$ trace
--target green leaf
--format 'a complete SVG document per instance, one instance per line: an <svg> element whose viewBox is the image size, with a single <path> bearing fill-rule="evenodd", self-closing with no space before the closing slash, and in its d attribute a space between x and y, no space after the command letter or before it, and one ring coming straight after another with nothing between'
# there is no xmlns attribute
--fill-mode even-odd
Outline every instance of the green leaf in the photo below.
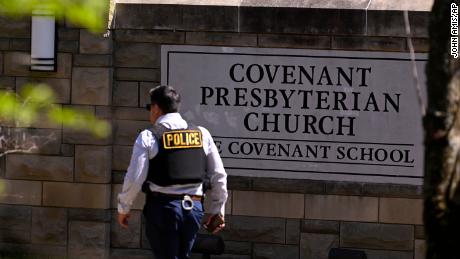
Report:
<svg viewBox="0 0 460 259"><path fill-rule="evenodd" d="M32 85L34 84L27 84L21 91L20 96L25 100L29 102L35 103L39 105L43 105L45 106L55 102L55 98L54 93L51 88L44 84Z"/></svg>

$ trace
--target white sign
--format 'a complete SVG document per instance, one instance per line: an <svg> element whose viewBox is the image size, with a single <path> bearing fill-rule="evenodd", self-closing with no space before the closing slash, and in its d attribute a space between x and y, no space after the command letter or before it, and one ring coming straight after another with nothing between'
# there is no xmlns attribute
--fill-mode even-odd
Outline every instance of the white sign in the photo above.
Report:
<svg viewBox="0 0 460 259"><path fill-rule="evenodd" d="M408 53L396 53L314 50L183 46L162 46L162 84L168 84L178 89L182 96L181 112L186 120L209 129L220 151L227 171L232 175L348 181L421 184L423 175L423 135L421 109L417 98L418 94L413 79L413 66ZM425 92L424 68L427 55L417 54L416 59L419 80Z"/></svg>

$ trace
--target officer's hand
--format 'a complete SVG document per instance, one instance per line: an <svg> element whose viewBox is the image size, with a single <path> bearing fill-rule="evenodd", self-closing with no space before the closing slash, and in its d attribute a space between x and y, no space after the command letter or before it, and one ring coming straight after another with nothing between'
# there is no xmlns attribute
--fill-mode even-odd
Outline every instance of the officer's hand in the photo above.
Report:
<svg viewBox="0 0 460 259"><path fill-rule="evenodd" d="M214 215L207 216L209 217L205 220L204 226L205 228L206 229L213 234L215 234L222 230L225 226L225 220L223 215L218 214L214 214Z"/></svg>
<svg viewBox="0 0 460 259"><path fill-rule="evenodd" d="M118 216L118 222L120 225L122 227L126 229L128 228L128 220L130 216L130 213L125 214L119 213Z"/></svg>

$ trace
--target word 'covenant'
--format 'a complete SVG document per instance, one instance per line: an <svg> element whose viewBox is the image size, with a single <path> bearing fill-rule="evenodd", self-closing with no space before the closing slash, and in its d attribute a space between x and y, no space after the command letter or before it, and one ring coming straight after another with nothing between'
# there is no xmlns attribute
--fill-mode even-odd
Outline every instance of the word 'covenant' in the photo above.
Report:
<svg viewBox="0 0 460 259"><path fill-rule="evenodd" d="M301 85L305 84L316 85L323 85L350 86L357 85L361 87L368 87L367 77L372 71L370 67L348 67L344 68L340 67L335 67L331 68L327 66L320 67L312 66L276 65L278 64L252 64L248 65L240 63L236 63L229 68L229 75L232 81L238 83L260 83L258 82L274 84L272 83L287 84L297 84Z"/></svg>

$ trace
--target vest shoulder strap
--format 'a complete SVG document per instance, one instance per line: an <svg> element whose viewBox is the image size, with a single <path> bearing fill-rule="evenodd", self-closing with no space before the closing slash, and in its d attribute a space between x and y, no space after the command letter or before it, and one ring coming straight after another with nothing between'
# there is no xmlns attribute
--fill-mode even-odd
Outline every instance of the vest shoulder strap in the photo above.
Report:
<svg viewBox="0 0 460 259"><path fill-rule="evenodd" d="M155 137L157 141L161 140L162 138L163 133L170 130L161 124L157 124L147 129L152 132L153 136Z"/></svg>

